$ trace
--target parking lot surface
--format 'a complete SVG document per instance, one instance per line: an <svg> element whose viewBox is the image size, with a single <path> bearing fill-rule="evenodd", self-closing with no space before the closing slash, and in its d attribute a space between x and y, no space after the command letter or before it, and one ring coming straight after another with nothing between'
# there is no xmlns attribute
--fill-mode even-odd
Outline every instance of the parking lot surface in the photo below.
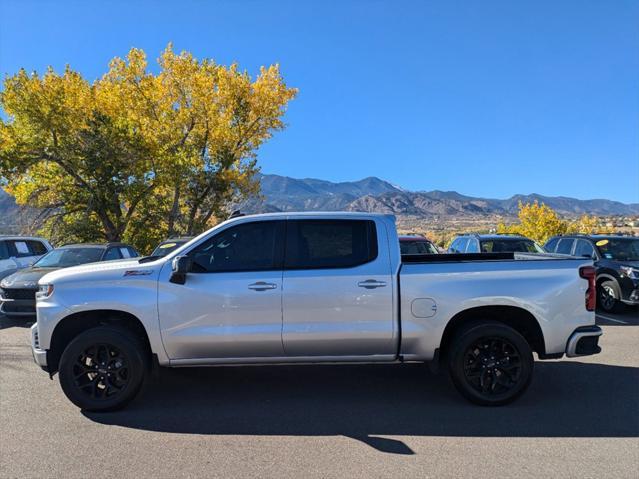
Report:
<svg viewBox="0 0 639 479"><path fill-rule="evenodd" d="M0 318L0 477L118 478L123 477L362 477L450 477L497 478L528 477L631 478L639 476L639 314L636 310L620 315L601 315L597 320L604 330L601 355L536 363L535 377L529 391L515 403L502 408L482 408L469 404L456 393L444 375L433 375L422 365L236 367L166 370L150 382L143 393L125 411L98 414L81 412L64 397L56 377L51 381L31 360L28 323Z"/></svg>

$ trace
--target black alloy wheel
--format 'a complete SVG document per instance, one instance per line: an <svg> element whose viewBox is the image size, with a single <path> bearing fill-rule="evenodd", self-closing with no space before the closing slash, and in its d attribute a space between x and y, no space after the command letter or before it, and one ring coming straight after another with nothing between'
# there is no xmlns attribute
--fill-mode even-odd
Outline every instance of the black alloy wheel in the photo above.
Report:
<svg viewBox="0 0 639 479"><path fill-rule="evenodd" d="M522 366L519 352L511 342L501 337L487 337L479 340L469 346L464 353L464 374L468 383L477 391L483 395L496 396L507 393L516 386L521 375Z"/></svg>
<svg viewBox="0 0 639 479"><path fill-rule="evenodd" d="M532 350L526 339L516 330L505 324L489 320L472 322L457 333L447 354L449 372L454 385L462 395L472 402L480 405L491 406L503 405L513 401L525 391L531 382L534 365Z"/></svg>
<svg viewBox="0 0 639 479"><path fill-rule="evenodd" d="M88 411L107 411L122 408L136 396L142 387L147 374L149 362L146 349L138 338L127 330L109 326L100 326L83 332L73 339L65 349L60 360L59 369L60 384L65 394L76 406Z"/></svg>
<svg viewBox="0 0 639 479"><path fill-rule="evenodd" d="M78 357L76 362L73 366L74 384L78 389L93 399L111 398L125 390L129 383L130 378L127 359L119 349L110 344L98 343L87 348Z"/></svg>

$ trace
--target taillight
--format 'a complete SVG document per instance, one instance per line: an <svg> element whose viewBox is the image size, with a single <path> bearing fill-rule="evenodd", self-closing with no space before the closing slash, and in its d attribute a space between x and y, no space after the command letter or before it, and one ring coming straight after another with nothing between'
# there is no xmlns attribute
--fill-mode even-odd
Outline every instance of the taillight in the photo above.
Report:
<svg viewBox="0 0 639 479"><path fill-rule="evenodd" d="M592 266L584 266L579 269L579 273L580 277L586 279L588 282L588 287L585 294L585 306L588 311L594 311L596 307L596 269Z"/></svg>

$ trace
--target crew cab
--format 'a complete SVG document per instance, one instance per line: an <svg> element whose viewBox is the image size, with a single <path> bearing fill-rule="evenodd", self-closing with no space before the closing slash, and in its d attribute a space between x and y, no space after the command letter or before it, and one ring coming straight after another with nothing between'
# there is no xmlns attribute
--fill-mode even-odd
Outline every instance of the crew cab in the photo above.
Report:
<svg viewBox="0 0 639 479"><path fill-rule="evenodd" d="M265 364L434 362L446 366L457 389L468 399L482 405L502 405L515 399L529 386L533 372L533 351L542 359L598 354L601 329L595 325L595 292L593 260L585 258L562 258L522 253L423 255L401 255L393 216L361 213L279 213L238 217L223 222L162 258L150 257L136 260L78 266L50 273L39 280L36 323L31 330L33 359L51 375L58 372L62 390L73 403L86 410L109 410L122 407L136 396L149 372L158 367Z"/></svg>

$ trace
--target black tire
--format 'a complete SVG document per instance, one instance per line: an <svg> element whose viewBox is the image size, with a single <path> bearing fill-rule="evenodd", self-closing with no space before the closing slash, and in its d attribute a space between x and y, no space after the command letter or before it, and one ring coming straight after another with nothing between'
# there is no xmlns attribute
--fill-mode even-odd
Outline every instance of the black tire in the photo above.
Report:
<svg viewBox="0 0 639 479"><path fill-rule="evenodd" d="M500 406L514 401L527 389L532 379L534 360L531 347L523 336L512 328L501 323L485 321L486 322L476 322L460 330L453 340L448 355L448 365L451 378L458 391L471 402L485 406Z"/></svg>
<svg viewBox="0 0 639 479"><path fill-rule="evenodd" d="M597 304L603 312L612 313L620 312L623 310L624 306L620 300L621 296L621 292L616 281L612 280L605 280L598 285L597 292Z"/></svg>
<svg viewBox="0 0 639 479"><path fill-rule="evenodd" d="M61 388L69 400L81 409L88 411L109 411L122 408L136 396L142 387L148 371L148 359L143 345L133 334L126 330L107 326L100 326L88 330L80 334L71 341L63 352L59 364L59 375Z"/></svg>

